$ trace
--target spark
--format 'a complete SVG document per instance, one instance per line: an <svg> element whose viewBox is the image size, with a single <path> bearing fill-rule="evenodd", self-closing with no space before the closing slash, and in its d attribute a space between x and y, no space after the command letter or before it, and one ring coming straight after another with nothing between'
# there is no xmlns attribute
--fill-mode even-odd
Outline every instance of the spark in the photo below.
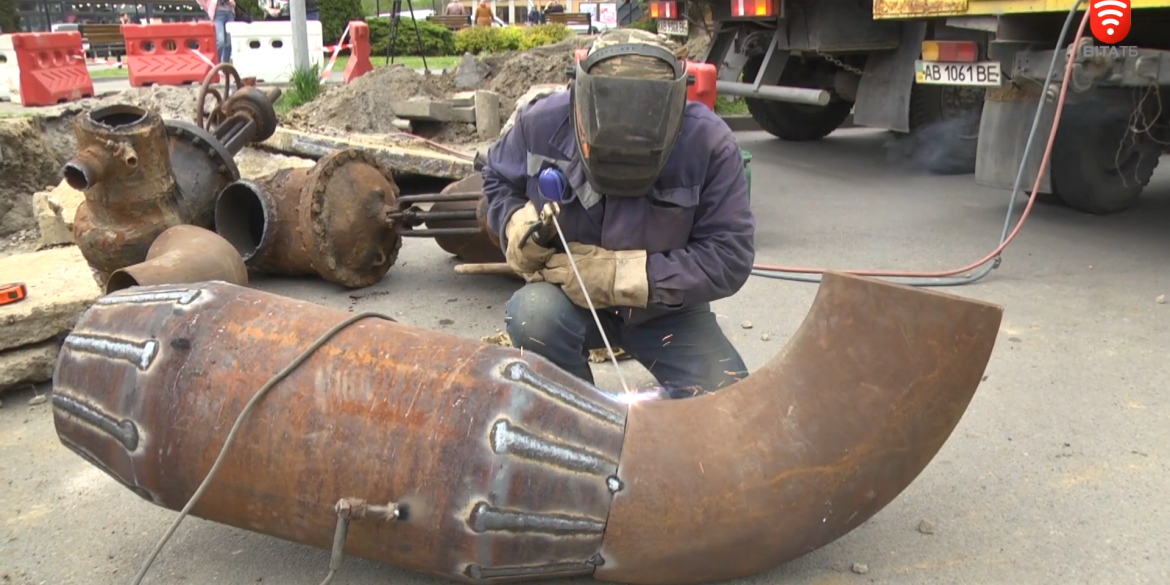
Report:
<svg viewBox="0 0 1170 585"><path fill-rule="evenodd" d="M672 337L673 337L673 334L668 334L661 340L664 341L664 342L668 340Z"/></svg>
<svg viewBox="0 0 1170 585"><path fill-rule="evenodd" d="M702 474L705 475L705 470L701 461L699 461L699 466Z"/></svg>
<svg viewBox="0 0 1170 585"><path fill-rule="evenodd" d="M537 343L543 346L547 346L543 342L535 338L530 337L529 339L532 341Z"/></svg>

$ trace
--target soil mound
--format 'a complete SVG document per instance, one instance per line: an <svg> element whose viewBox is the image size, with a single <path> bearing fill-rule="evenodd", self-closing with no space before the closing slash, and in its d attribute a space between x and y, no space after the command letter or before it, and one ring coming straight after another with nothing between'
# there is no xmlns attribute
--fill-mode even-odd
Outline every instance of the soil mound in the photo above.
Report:
<svg viewBox="0 0 1170 585"><path fill-rule="evenodd" d="M567 81L566 72L576 49L588 47L591 39L584 37L576 37L562 42L529 50L494 54L478 60L489 72L477 86L463 90L456 88L456 70L450 70L441 74L423 74L401 65L378 68L348 85L334 87L315 100L288 113L281 122L294 128L329 134L361 133L366 134L392 134L398 131L392 123L396 120L390 103L418 97L445 99L460 91L474 89L488 89L501 94L501 124L510 117L517 99L533 85ZM473 124L450 123L439 129L422 132L429 138L453 145L468 145L477 142Z"/></svg>

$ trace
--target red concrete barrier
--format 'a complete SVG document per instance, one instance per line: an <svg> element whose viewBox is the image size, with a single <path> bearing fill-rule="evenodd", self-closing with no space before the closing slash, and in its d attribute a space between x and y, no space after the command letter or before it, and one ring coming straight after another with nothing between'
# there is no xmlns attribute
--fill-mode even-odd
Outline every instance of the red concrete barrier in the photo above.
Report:
<svg viewBox="0 0 1170 585"><path fill-rule="evenodd" d="M80 33L75 31L47 33L18 33L9 35L19 71L19 91L12 98L25 106L47 106L94 96L94 86L86 65Z"/></svg>
<svg viewBox="0 0 1170 585"><path fill-rule="evenodd" d="M371 49L370 40L370 32L368 24L362 21L354 21L349 23L349 30L351 49L351 55L344 72L344 83L349 84L355 79L371 71L373 67L370 58Z"/></svg>
<svg viewBox="0 0 1170 585"><path fill-rule="evenodd" d="M181 85L201 83L217 61L214 26L211 22L169 23L138 25L121 25L121 31L125 38L127 54L126 61L129 72L130 84L135 87L155 85Z"/></svg>
<svg viewBox="0 0 1170 585"><path fill-rule="evenodd" d="M689 101L698 101L709 107L714 112L715 106L717 79L717 70L715 66L707 63L683 60L686 72L694 77L694 82L688 88L687 96ZM588 54L588 49L577 49L575 53L575 59L579 61L584 59Z"/></svg>

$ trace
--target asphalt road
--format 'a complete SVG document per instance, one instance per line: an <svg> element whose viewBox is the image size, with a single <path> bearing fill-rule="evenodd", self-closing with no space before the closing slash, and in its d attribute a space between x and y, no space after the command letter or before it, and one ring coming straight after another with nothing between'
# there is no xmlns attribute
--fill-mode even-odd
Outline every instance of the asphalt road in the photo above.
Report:
<svg viewBox="0 0 1170 585"><path fill-rule="evenodd" d="M1170 241L1170 171L1156 175L1147 200L1130 213L1098 219L1051 207L1040 208L1005 256L1002 267L983 282L946 291L1005 305L1003 328L982 385L957 430L921 476L885 510L838 541L743 584L1111 584L1166 583L1170 578L1170 495L1170 401L1165 384L1170 347L1170 306L1156 300L1170 293L1167 253ZM818 144L785 145L760 133L743 133L740 144L753 153L754 206L759 219L757 261L851 268L940 269L962 265L982 256L996 243L1006 207L1006 192L974 186L972 177L931 177L887 160L882 144L889 134L848 129ZM31 392L6 396L0 414L0 584L127 585L175 514L144 502L62 447L55 438L49 405L27 406ZM516 285L496 277L454 275L453 261L429 241L407 241L398 263L380 285L354 293L303 279L259 281L263 289L338 307L388 312L403 322L479 338L502 325L502 305ZM190 518L159 557L147 583L317 585L326 572L328 552ZM803 318L817 286L753 277L738 295L715 304L721 322L753 370L775 355ZM334 584L436 584L440 581L351 558ZM917 530L922 519L933 525L933 535ZM867 565L866 575L853 572L855 562ZM615 385L611 375L600 378L602 385Z"/></svg>

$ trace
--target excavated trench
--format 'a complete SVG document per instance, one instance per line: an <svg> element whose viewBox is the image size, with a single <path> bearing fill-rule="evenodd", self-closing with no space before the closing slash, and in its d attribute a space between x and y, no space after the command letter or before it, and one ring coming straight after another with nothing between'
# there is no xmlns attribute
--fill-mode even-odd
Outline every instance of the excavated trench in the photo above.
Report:
<svg viewBox="0 0 1170 585"><path fill-rule="evenodd" d="M26 117L0 118L0 254L26 249L36 244L39 235L33 210L33 194L56 185L61 179L61 167L76 151L76 142L71 132L72 115L52 118Z"/></svg>

